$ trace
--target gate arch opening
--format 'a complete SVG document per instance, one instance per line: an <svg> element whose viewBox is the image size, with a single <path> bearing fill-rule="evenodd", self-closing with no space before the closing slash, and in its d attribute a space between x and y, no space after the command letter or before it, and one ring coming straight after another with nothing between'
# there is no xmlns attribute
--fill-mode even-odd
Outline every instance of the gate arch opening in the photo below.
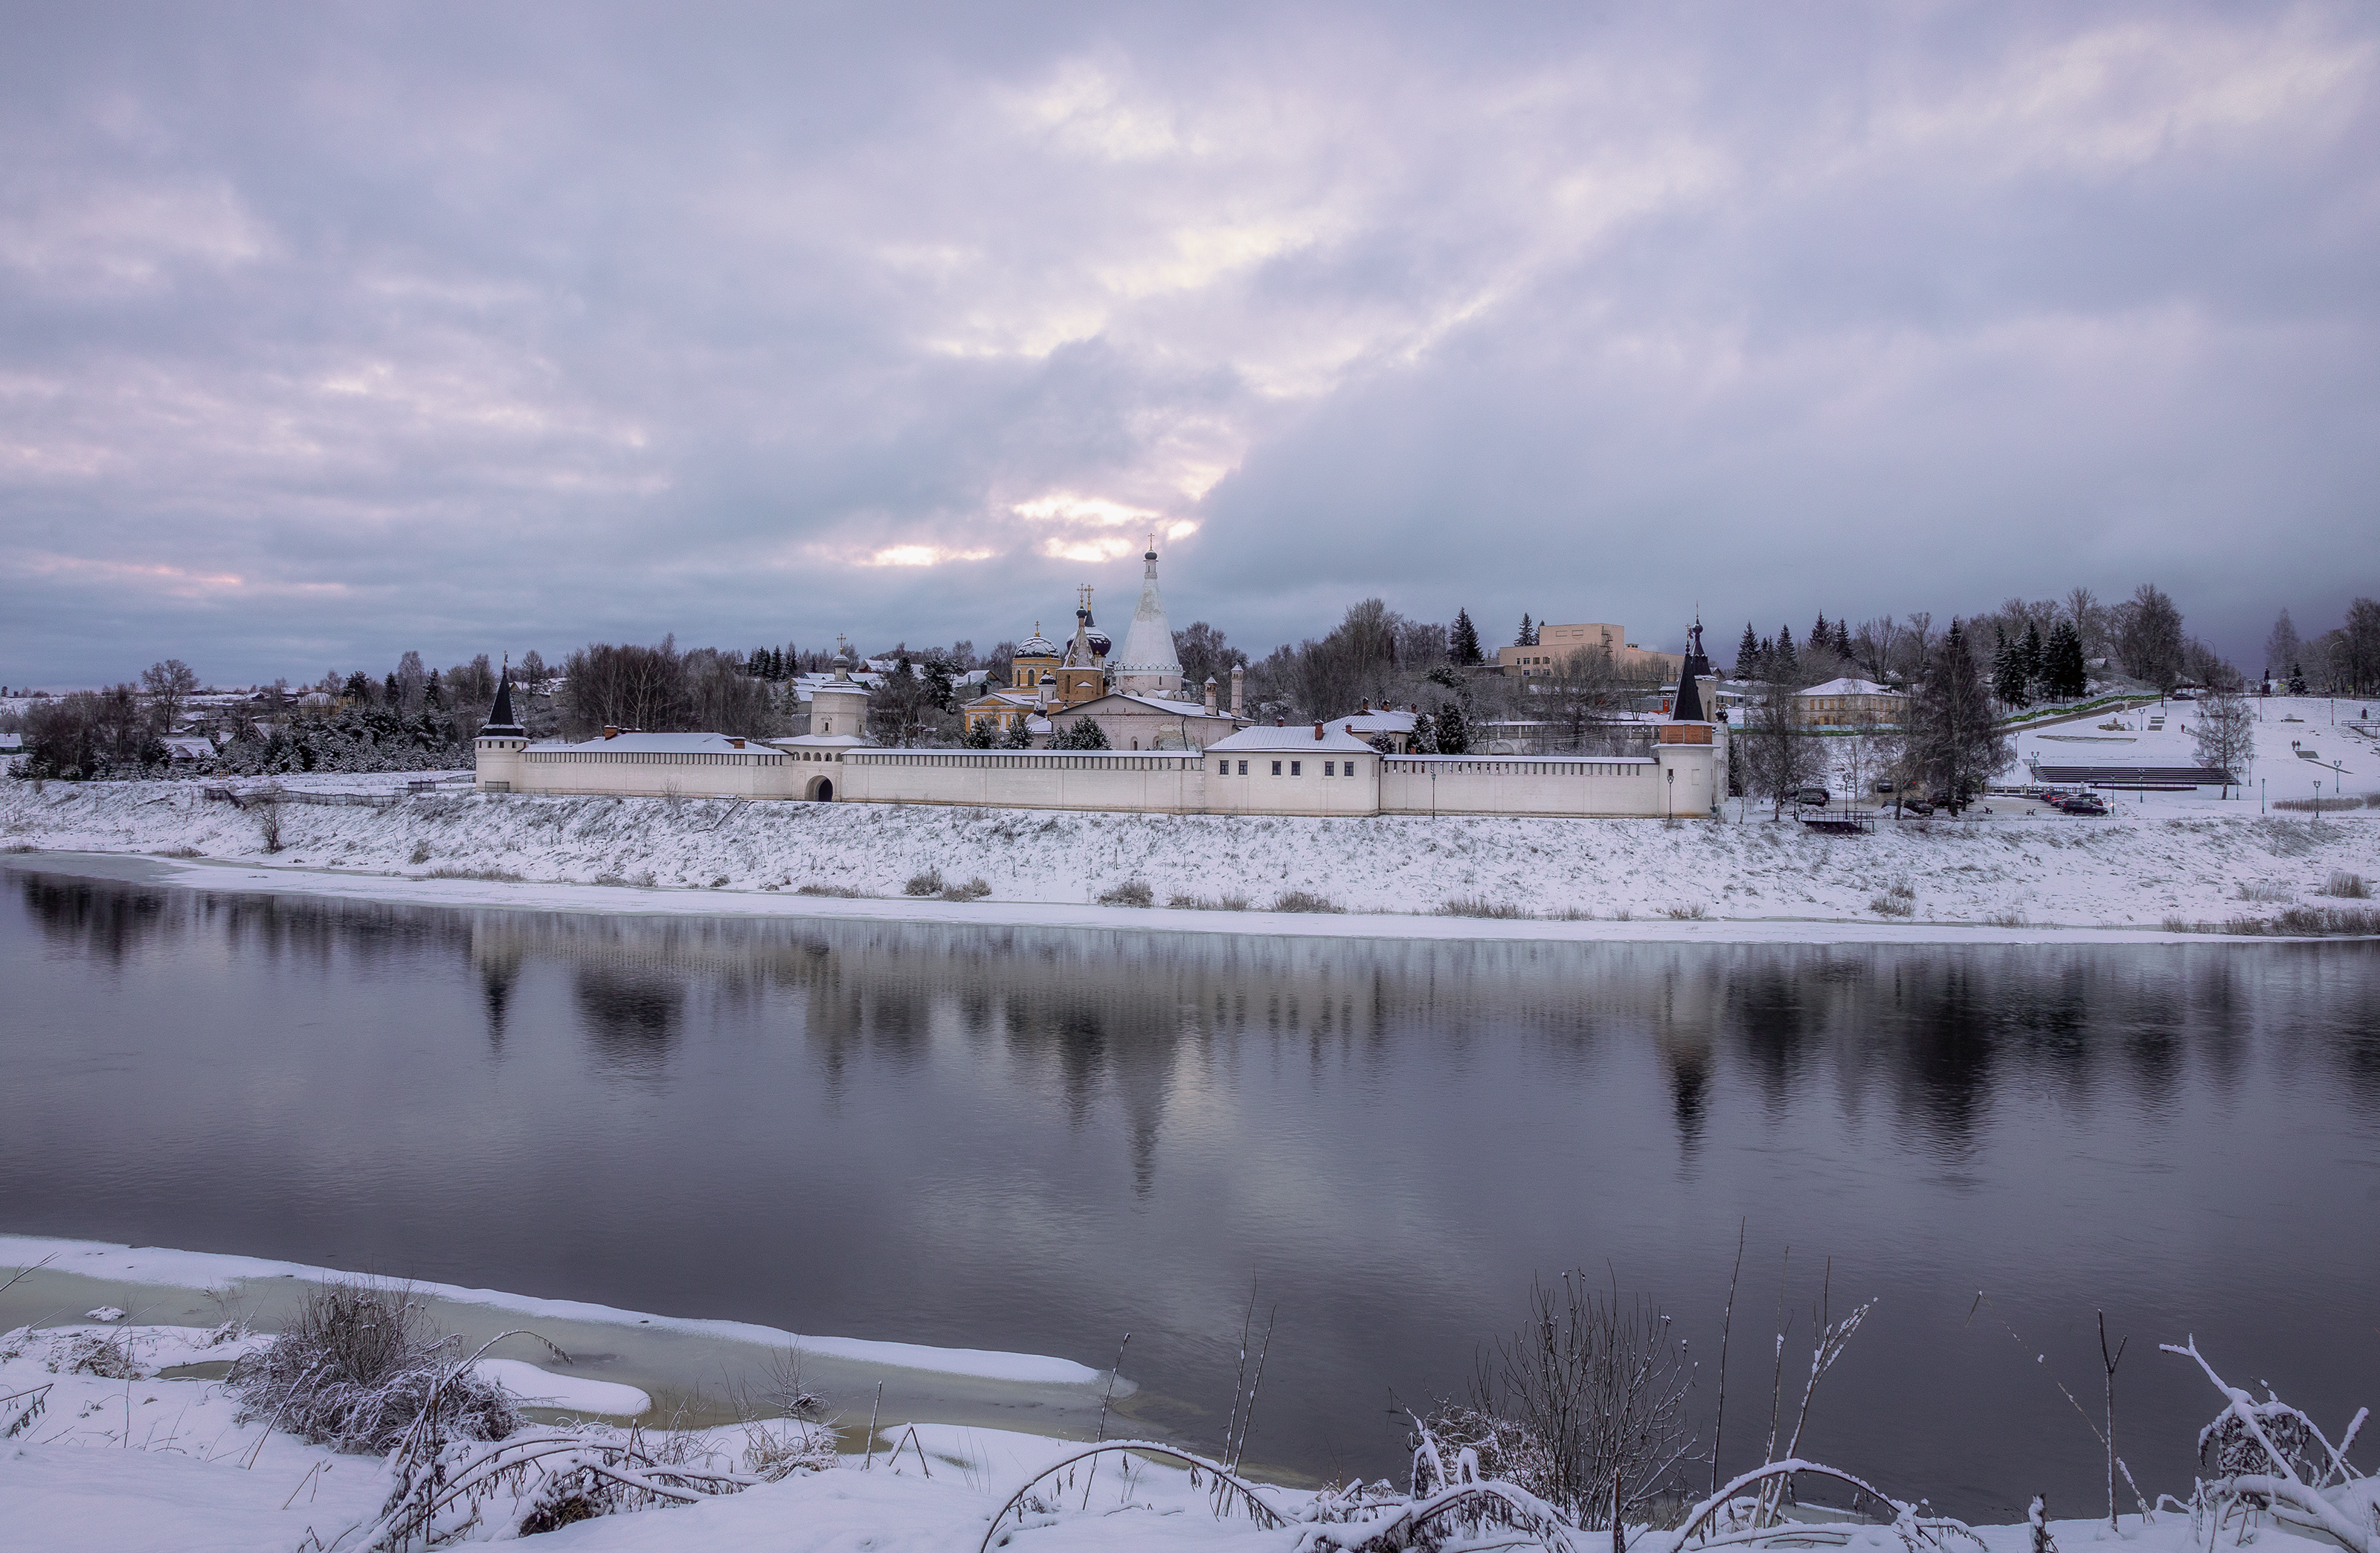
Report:
<svg viewBox="0 0 2380 1553"><path fill-rule="evenodd" d="M834 790L832 779L822 774L809 779L805 795L807 800L816 802L831 802L834 800Z"/></svg>

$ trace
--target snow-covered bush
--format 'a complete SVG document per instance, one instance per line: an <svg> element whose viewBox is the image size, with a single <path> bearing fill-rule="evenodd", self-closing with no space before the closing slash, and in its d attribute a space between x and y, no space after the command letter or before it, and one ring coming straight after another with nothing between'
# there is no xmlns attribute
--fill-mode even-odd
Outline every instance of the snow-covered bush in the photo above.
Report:
<svg viewBox="0 0 2380 1553"><path fill-rule="evenodd" d="M431 1407L440 1434L480 1441L501 1439L521 1428L524 1421L508 1391L474 1373L459 1373L456 1337L431 1334L409 1289L332 1281L310 1292L290 1328L264 1348L236 1362L226 1380L242 1401L241 1420L261 1418L314 1443L354 1453L384 1454Z"/></svg>
<svg viewBox="0 0 2380 1553"><path fill-rule="evenodd" d="M1123 881L1098 895L1098 904L1105 905L1146 908L1154 904L1154 896L1150 886L1144 880L1135 879Z"/></svg>

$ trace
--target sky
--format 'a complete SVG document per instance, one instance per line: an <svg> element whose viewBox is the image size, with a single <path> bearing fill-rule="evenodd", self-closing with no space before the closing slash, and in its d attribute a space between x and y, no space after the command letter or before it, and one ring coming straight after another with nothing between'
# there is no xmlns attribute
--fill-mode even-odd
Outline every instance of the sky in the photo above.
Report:
<svg viewBox="0 0 2380 1553"><path fill-rule="evenodd" d="M1520 617L1619 622L1643 645L1676 648L1698 609L1728 651L1743 626L1928 610L1937 620L2088 585L2110 599L2154 580L2201 635L2252 670L2279 608L2312 637L2380 584L2380 10L2350 5L964 6L16 6L0 67L0 683L66 687L123 679L166 655L223 684L580 645L674 634L681 645L991 643L1064 625L1079 582L1120 638L1153 530L1174 625L1206 618L1252 651L1321 633L1359 598L1439 621L1466 607L1492 647Z"/></svg>

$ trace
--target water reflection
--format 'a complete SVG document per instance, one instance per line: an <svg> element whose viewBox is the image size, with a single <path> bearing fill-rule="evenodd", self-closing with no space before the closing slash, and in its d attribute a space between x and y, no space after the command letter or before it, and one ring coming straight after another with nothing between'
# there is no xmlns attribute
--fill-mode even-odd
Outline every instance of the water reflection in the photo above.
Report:
<svg viewBox="0 0 2380 1553"><path fill-rule="evenodd" d="M2088 1490L2087 1461L2045 1443L2061 1425L1960 1326L1977 1286L2049 1332L2104 1303L2152 1335L2219 1334L2276 1378L2354 1341L2366 1274L2335 1250L2380 1161L2380 962L2369 946L1811 948L1313 940L1160 933L431 910L107 884L14 869L0 933L14 1015L0 1035L2 1228L244 1251L628 1305L929 1341L1062 1353L1095 1363L1127 1326L1159 1423L1192 1434L1229 1403L1228 1336L1252 1275L1283 1308L1264 1450L1293 1465L1384 1459L1393 1440L1350 1437L1383 1396L1451 1390L1534 1272L1609 1262L1707 1340L1741 1225L1759 1254L1815 1246L1887 1299L1843 1372L1830 1450L1979 1514L1925 1453L1968 1464L1993 1491ZM2180 1481L2203 1400L2147 1378L2141 1410L2174 1409ZM1914 1433L1904 1376L1979 1400ZM2210 1148L2245 1131L2289 1148Z"/></svg>

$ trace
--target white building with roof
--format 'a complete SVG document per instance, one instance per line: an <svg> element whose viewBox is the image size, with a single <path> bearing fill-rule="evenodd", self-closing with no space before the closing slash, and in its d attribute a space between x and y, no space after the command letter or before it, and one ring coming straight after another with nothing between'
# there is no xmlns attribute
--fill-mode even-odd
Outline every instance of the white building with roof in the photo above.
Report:
<svg viewBox="0 0 2380 1553"><path fill-rule="evenodd" d="M1183 674L1173 636L1159 589L1158 555L1153 533L1146 554L1143 588L1121 653L1112 665L1113 688L1128 694L1164 698L1174 696L1182 689Z"/></svg>

